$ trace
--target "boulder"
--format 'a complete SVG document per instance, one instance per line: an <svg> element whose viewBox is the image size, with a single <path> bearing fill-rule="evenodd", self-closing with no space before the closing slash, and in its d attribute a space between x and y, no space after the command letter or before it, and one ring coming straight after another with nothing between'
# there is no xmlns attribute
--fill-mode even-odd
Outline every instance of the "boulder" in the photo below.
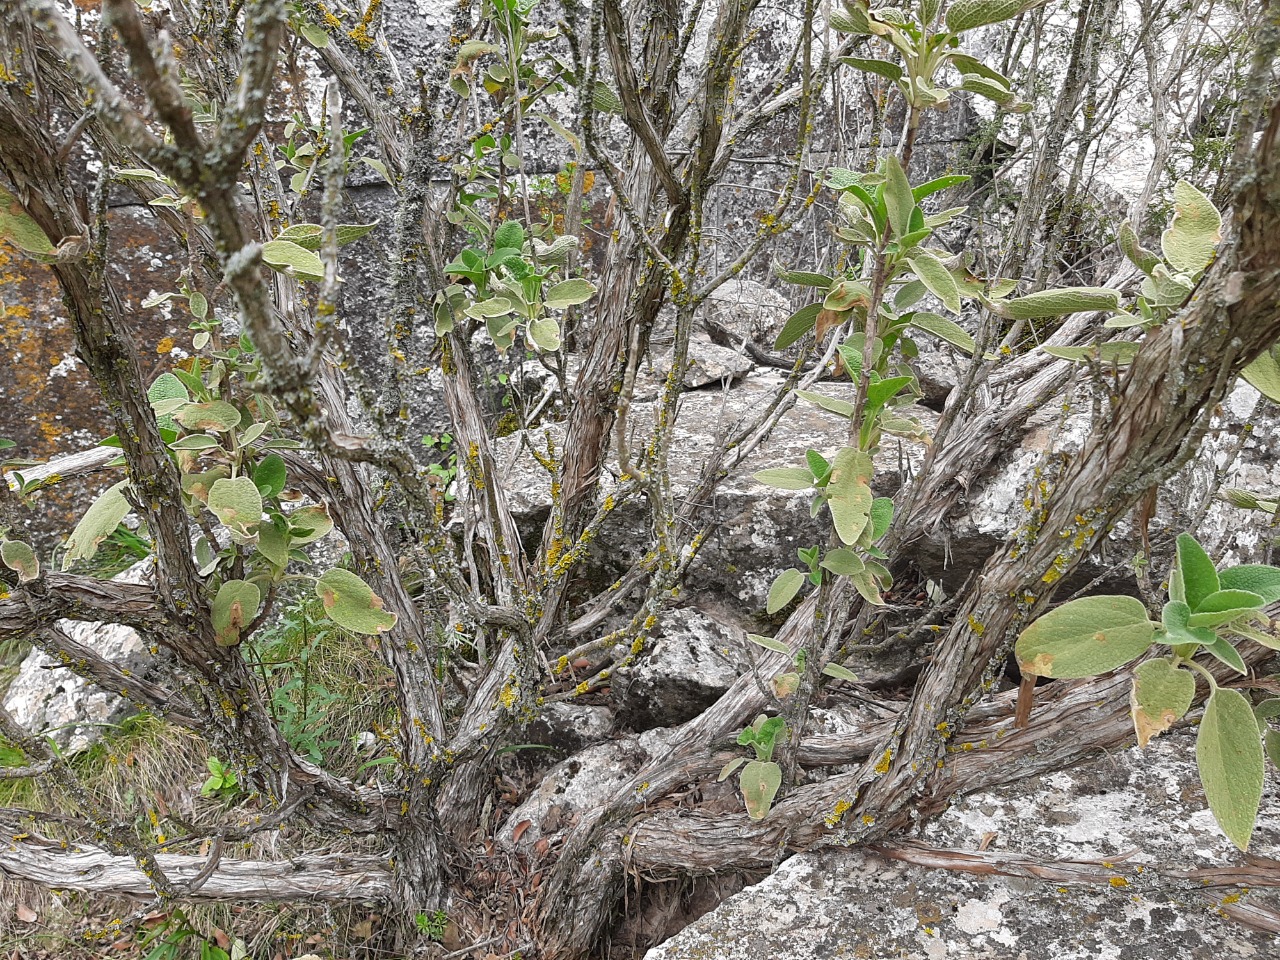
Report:
<svg viewBox="0 0 1280 960"><path fill-rule="evenodd" d="M1181 731L1156 740L1144 752L1135 748L1065 771L968 796L923 828L921 840L930 848L987 852L994 868L1023 876L977 874L911 865L862 849L831 849L794 856L770 877L732 897L644 956L646 960L828 960L835 957L900 957L906 960L1085 960L1120 956L1137 960L1259 958L1274 956L1275 938L1230 918L1230 912L1257 907L1273 919L1280 896L1270 889L1213 888L1171 874L1196 868L1245 864L1245 856L1229 844L1207 812L1194 764L1194 733ZM1249 853L1272 859L1280 853L1280 812L1264 810ZM1040 880L1027 867L1058 861L1087 861L1099 882L1071 884L1050 873Z"/></svg>
<svg viewBox="0 0 1280 960"><path fill-rule="evenodd" d="M696 608L684 608L663 612L654 631L656 637L649 652L634 665L619 667L614 674L612 688L619 716L630 728L638 730L672 726L694 718L718 699L749 665L742 646L747 642L742 630L718 622Z"/></svg>

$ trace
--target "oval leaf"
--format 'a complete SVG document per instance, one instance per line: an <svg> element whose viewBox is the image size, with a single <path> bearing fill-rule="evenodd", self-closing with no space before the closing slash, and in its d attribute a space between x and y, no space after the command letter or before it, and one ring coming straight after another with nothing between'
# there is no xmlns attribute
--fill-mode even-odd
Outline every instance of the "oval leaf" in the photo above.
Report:
<svg viewBox="0 0 1280 960"><path fill-rule="evenodd" d="M766 605L767 614L775 614L793 600L804 582L805 576L799 569L789 568L781 573L774 581L769 592Z"/></svg>
<svg viewBox="0 0 1280 960"><path fill-rule="evenodd" d="M1238 691L1219 688L1213 692L1206 707L1197 738L1196 753L1200 776L1211 811L1225 834L1239 849L1246 850L1254 827L1263 789L1264 759L1256 721L1248 700Z"/></svg>
<svg viewBox="0 0 1280 960"><path fill-rule="evenodd" d="M790 648L783 642L775 639L754 634L748 633L747 637L749 641L767 650L784 654L790 654Z"/></svg>
<svg viewBox="0 0 1280 960"><path fill-rule="evenodd" d="M1218 573L1221 590L1236 590L1247 591L1262 597L1267 604L1280 600L1280 568L1259 564L1248 564L1229 568Z"/></svg>
<svg viewBox="0 0 1280 960"><path fill-rule="evenodd" d="M226 527L233 540L243 542L254 538L262 519L263 503L261 494L251 477L242 476L234 479L223 478L215 480L209 491L207 504L209 508Z"/></svg>
<svg viewBox="0 0 1280 960"><path fill-rule="evenodd" d="M1140 746L1144 747L1154 737L1168 729L1186 714L1193 701L1195 692L1195 677L1190 671L1175 667L1169 659L1157 659L1142 663L1136 668L1131 693L1131 713Z"/></svg>
<svg viewBox="0 0 1280 960"><path fill-rule="evenodd" d="M242 580L228 580L221 585L211 605L211 617L217 643L221 646L234 646L240 642L243 628L253 620L259 610L261 595L259 588L253 583Z"/></svg>
<svg viewBox="0 0 1280 960"><path fill-rule="evenodd" d="M338 568L327 572L317 581L315 591L322 602L327 616L340 626L354 633L370 635L376 635L390 630L397 621L396 614L383 610L383 602L362 579L353 572Z"/></svg>
<svg viewBox="0 0 1280 960"><path fill-rule="evenodd" d="M774 344L774 349L781 350L789 347L815 327L818 314L822 309L822 303L814 303L801 308L791 315L785 323Z"/></svg>
<svg viewBox="0 0 1280 960"><path fill-rule="evenodd" d="M262 244L262 258L269 266L293 276L299 280L319 281L323 279L324 273L323 263L315 253L289 240L275 239Z"/></svg>
<svg viewBox="0 0 1280 960"><path fill-rule="evenodd" d="M809 470L802 468L781 467L764 469L753 474L753 478L761 483L779 489L801 491L811 489L813 482L813 477Z"/></svg>
<svg viewBox="0 0 1280 960"><path fill-rule="evenodd" d="M238 426L241 420L241 414L234 405L222 400L218 400L207 403L190 403L175 412L173 418L186 429L200 431L228 432Z"/></svg>
<svg viewBox="0 0 1280 960"><path fill-rule="evenodd" d="M1174 186L1174 216L1168 229L1161 236L1161 248L1168 263L1178 270L1191 275L1199 274L1208 266L1221 239L1222 217L1206 195L1185 180L1179 180Z"/></svg>
<svg viewBox="0 0 1280 960"><path fill-rule="evenodd" d="M1184 594L1182 598L1194 613L1206 597L1220 590L1220 581L1212 561L1204 550L1191 535L1184 533L1178 536L1176 542L1176 561Z"/></svg>
<svg viewBox="0 0 1280 960"><path fill-rule="evenodd" d="M1214 627L1228 623L1261 608L1265 601L1257 594L1242 590L1220 590L1206 596L1192 612L1188 622L1190 627Z"/></svg>
<svg viewBox="0 0 1280 960"><path fill-rule="evenodd" d="M94 556L100 543L113 532L132 508L124 494L128 480L122 480L105 490L90 507L74 529L67 543L67 552L63 561L63 570L67 569L77 560L90 558Z"/></svg>
<svg viewBox="0 0 1280 960"><path fill-rule="evenodd" d="M305 545L320 539L333 530L334 523L325 504L300 508L287 516L290 523L290 537L293 545Z"/></svg>
<svg viewBox="0 0 1280 960"><path fill-rule="evenodd" d="M1116 310L1119 306L1119 292L1108 288L1075 287L1041 291L1014 299L990 301L988 305L992 312L1003 318L1017 320L1049 318L1080 312Z"/></svg>
<svg viewBox="0 0 1280 960"><path fill-rule="evenodd" d="M24 541L16 540L5 540L0 546L0 559L6 567L18 573L19 583L25 583L38 579L40 572L40 562L31 546Z"/></svg>
<svg viewBox="0 0 1280 960"><path fill-rule="evenodd" d="M1022 673L1055 678L1076 678L1092 676L1112 670L1139 656L1153 643L1157 625L1148 619L1145 607L1135 598L1120 596L1085 597L1065 603L1037 620L1020 635L1015 645L1015 653Z"/></svg>
<svg viewBox="0 0 1280 960"><path fill-rule="evenodd" d="M950 312L959 315L961 311L961 304L959 288L953 275L934 255L922 250L907 260L916 275L934 295L938 297Z"/></svg>
<svg viewBox="0 0 1280 960"><path fill-rule="evenodd" d="M976 348L975 340L969 333L952 320L930 312L918 312L911 315L910 325L931 334L972 355Z"/></svg>
<svg viewBox="0 0 1280 960"><path fill-rule="evenodd" d="M559 283L547 290L544 299L546 306L555 309L561 309L584 302L594 295L596 287L586 280L581 278L573 278Z"/></svg>
<svg viewBox="0 0 1280 960"><path fill-rule="evenodd" d="M781 769L777 763L753 760L744 767L740 779L740 785L749 817L754 820L760 820L766 815L781 785Z"/></svg>

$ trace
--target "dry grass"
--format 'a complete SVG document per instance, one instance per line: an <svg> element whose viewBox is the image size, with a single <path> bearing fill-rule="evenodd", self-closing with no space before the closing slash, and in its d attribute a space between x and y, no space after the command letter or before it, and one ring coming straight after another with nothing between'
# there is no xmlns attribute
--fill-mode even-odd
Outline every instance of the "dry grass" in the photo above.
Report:
<svg viewBox="0 0 1280 960"><path fill-rule="evenodd" d="M0 960L64 960L109 956L155 960L223 960L210 946L229 951L239 938L253 960L284 960L306 954L357 960L389 960L406 956L416 932L397 929L379 910L364 905L226 904L186 907L48 890L36 885L0 878ZM387 668L363 640L318 624L306 604L285 612L280 624L248 656L268 661L256 669L265 697L301 751L320 744L325 767L342 775L367 780L388 768L362 768L374 756L353 745L359 733L394 730L396 721ZM70 762L95 803L130 825L149 844L182 834L169 815L200 824L235 823L254 808L244 795L221 802L199 796L211 750L201 737L146 713L104 730L102 740ZM319 847L331 852L380 850L376 839L319 836L297 823L228 849L227 856L275 859ZM46 781L0 781L0 805L75 814L79 809L72 795ZM62 828L52 824L39 827L43 834L58 837ZM179 852L199 852L194 844L172 848Z"/></svg>

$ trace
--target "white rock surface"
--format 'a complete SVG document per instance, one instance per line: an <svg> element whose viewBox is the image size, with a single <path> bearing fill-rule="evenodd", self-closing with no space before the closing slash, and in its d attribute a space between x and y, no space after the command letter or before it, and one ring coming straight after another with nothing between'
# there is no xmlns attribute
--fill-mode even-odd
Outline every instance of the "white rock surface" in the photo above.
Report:
<svg viewBox="0 0 1280 960"><path fill-rule="evenodd" d="M1076 859L1107 862L1108 883L1071 886L1021 877L986 876L906 865L864 851L835 849L792 857L773 876L733 897L646 955L646 960L828 960L835 957L917 960L1144 960L1266 958L1280 955L1275 939L1221 915L1222 898L1240 894L1240 902L1276 909L1280 896L1269 890L1204 889L1200 883L1160 879L1151 868L1170 870L1244 863L1207 814L1194 765L1194 732L1182 731L1154 741L1145 753L1135 748L1079 767L965 798L923 829L922 841L937 847L1025 854L1044 861ZM1280 854L1280 819L1272 779L1250 852L1270 859Z"/></svg>

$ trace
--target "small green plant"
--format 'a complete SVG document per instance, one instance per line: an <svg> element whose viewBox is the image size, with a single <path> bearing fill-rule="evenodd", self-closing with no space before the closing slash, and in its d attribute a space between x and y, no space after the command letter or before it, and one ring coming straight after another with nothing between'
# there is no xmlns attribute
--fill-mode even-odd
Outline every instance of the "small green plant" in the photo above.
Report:
<svg viewBox="0 0 1280 960"><path fill-rule="evenodd" d="M415 924L419 932L433 942L441 942L444 937L449 919L447 914L442 910L437 910L430 914L423 912L417 913L414 918Z"/></svg>
<svg viewBox="0 0 1280 960"><path fill-rule="evenodd" d="M201 786L200 793L202 797L224 801L234 800L242 791L238 778L233 770L225 766L217 758L210 756L205 762L210 775Z"/></svg>
<svg viewBox="0 0 1280 960"><path fill-rule="evenodd" d="M248 955L244 942L238 939L232 942L230 954L217 944L213 939L202 934L194 927L186 913L176 908L172 913L143 937L138 946L148 951L143 955L143 960L178 960L182 957L196 956L201 960L245 960ZM191 947L198 947L198 953L191 954Z"/></svg>
<svg viewBox="0 0 1280 960"><path fill-rule="evenodd" d="M428 473L436 482L445 502L453 502L456 496L449 490L457 476L457 453L453 448L454 438L450 433L445 432L439 435L427 434L422 437L422 444L440 457L439 461L429 464L427 468Z"/></svg>
<svg viewBox="0 0 1280 960"><path fill-rule="evenodd" d="M1248 848L1263 790L1264 754L1280 767L1280 732L1269 728L1269 721L1280 717L1280 698L1267 699L1255 707L1242 692L1221 687L1211 673L1193 659L1203 650L1243 675L1247 670L1230 637L1248 638L1271 649L1280 649L1280 638L1269 632L1274 626L1261 608L1280 599L1280 568L1258 564L1240 565L1218 571L1198 541L1184 532L1177 539L1177 556L1169 577L1168 596L1159 621L1152 621L1140 600L1125 596L1096 596L1069 601L1033 622L1017 639L1014 652L1024 675L1064 679L1088 677L1114 670L1144 655L1155 642L1169 646L1169 656L1145 660L1135 668L1131 696L1131 713L1140 746L1184 717L1194 700L1197 673L1208 684L1209 695L1197 739L1197 765L1210 809L1226 836L1241 850Z"/></svg>
<svg viewBox="0 0 1280 960"><path fill-rule="evenodd" d="M781 785L781 767L771 759L778 738L784 736L787 728L785 720L781 716L769 717L761 714L752 725L742 731L737 740L738 745L750 746L754 749L755 759L736 758L724 766L719 774L718 781L725 780L741 767L739 783L748 814L754 820L762 819L767 813Z"/></svg>

